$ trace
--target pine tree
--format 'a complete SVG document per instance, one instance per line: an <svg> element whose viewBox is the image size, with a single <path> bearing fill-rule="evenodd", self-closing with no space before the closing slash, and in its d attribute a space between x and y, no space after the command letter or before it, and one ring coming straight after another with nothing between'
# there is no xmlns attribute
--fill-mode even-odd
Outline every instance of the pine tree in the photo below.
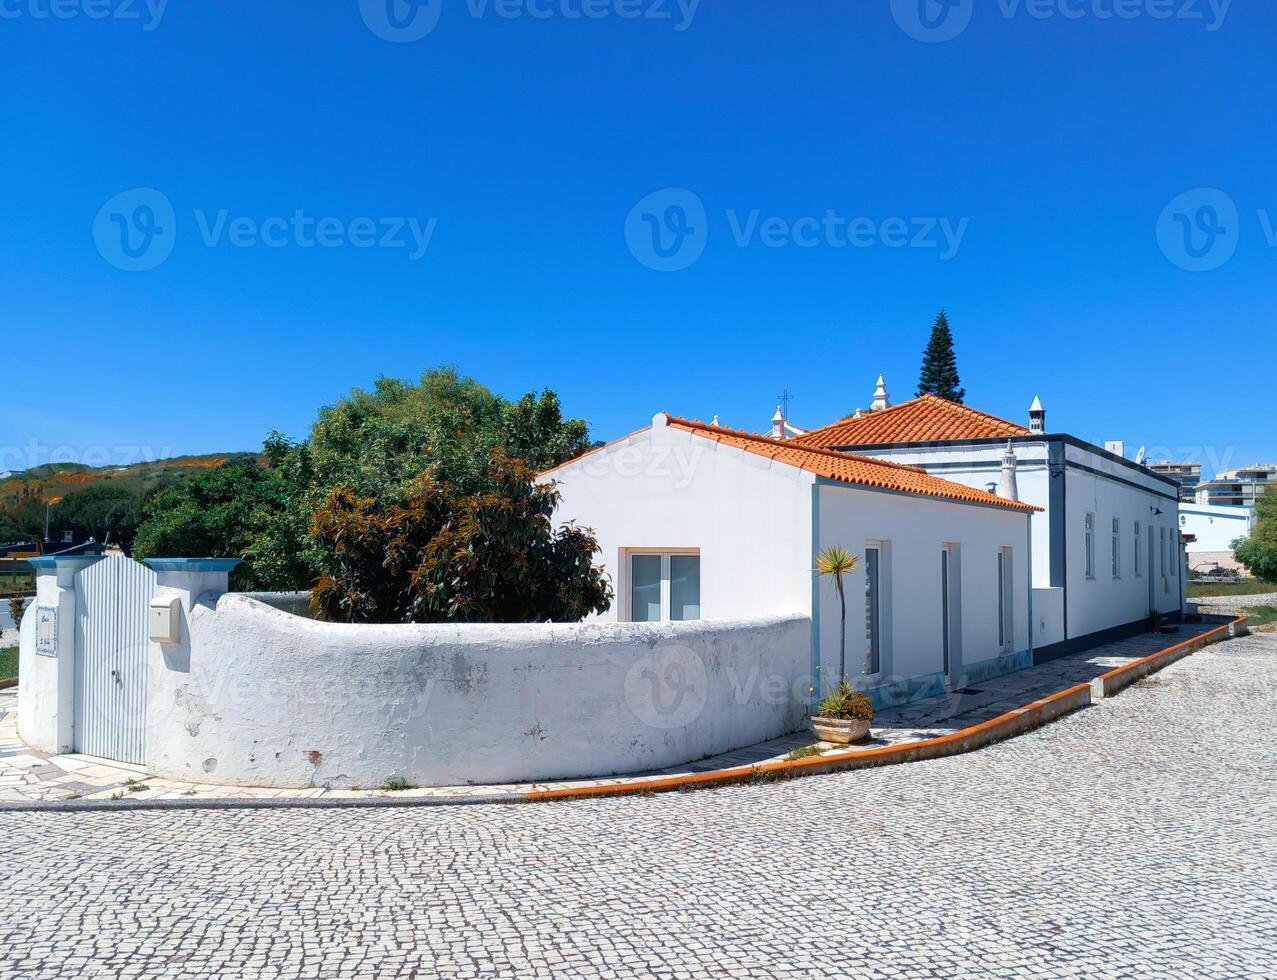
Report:
<svg viewBox="0 0 1277 980"><path fill-rule="evenodd" d="M929 342L924 352L918 395L931 394L961 404L965 396L965 389L961 388L953 342L946 312L943 308L936 317Z"/></svg>

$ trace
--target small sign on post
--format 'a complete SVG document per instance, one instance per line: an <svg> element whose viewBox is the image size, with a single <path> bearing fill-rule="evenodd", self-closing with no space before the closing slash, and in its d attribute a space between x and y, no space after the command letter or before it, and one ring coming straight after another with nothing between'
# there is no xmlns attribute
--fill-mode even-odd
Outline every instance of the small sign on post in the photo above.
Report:
<svg viewBox="0 0 1277 980"><path fill-rule="evenodd" d="M36 651L37 655L49 657L57 657L57 607L49 606L37 606L36 611Z"/></svg>

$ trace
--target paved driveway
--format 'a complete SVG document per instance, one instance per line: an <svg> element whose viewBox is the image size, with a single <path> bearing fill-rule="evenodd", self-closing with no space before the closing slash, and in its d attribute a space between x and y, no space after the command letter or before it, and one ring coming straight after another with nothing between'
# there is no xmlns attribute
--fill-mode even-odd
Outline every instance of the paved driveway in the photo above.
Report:
<svg viewBox="0 0 1277 980"><path fill-rule="evenodd" d="M902 977L1264 977L1277 971L1277 640L1272 634L1213 646L1109 701L1010 742L957 758L773 784L656 797L561 804L382 810L0 814L0 975L292 977L335 976Z"/></svg>

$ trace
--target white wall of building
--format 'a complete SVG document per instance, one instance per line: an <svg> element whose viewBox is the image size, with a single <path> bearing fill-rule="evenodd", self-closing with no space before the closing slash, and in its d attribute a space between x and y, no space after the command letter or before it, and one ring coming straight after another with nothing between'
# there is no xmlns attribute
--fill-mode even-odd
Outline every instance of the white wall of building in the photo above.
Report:
<svg viewBox="0 0 1277 980"><path fill-rule="evenodd" d="M1145 480L1137 488L1121 481L1140 474L1095 453L1067 445L1066 521L1067 575L1065 603L1067 635L1072 638L1146 620L1151 607L1165 614L1181 610L1178 526L1178 501L1171 488ZM1086 576L1086 514L1093 514L1095 531L1093 576ZM1119 520L1119 576L1112 575L1112 519ZM1136 521L1140 524L1140 555L1137 575L1134 531ZM1161 538L1165 535L1165 562L1163 564ZM1153 567L1149 568L1149 543L1151 539ZM1170 499L1159 495L1162 491L1173 495Z"/></svg>
<svg viewBox="0 0 1277 980"><path fill-rule="evenodd" d="M1182 503L1180 507L1180 528L1183 533L1194 535L1196 540L1187 544L1188 554L1206 552L1233 552L1233 541L1249 536L1255 514L1252 508Z"/></svg>
<svg viewBox="0 0 1277 980"><path fill-rule="evenodd" d="M1147 570L1147 535L1151 525L1155 535L1178 528L1176 490L1148 471L1118 462L1106 454L1064 443L1065 477L1050 475L1048 441L1014 441L1019 499L1045 509L1033 518L1033 588L1051 588L1053 555L1051 545L1053 483L1064 480L1066 563L1062 601L1067 637L1074 638L1143 621L1151 608ZM930 474L982 489L998 480L1005 442L970 445L939 445L935 447L885 447L868 451L874 456L924 466ZM1164 613L1179 610L1179 567L1169 556L1178 543L1167 542L1169 577L1160 574L1159 542L1153 552L1159 563L1153 594L1155 608ZM1095 577L1088 579L1085 573L1085 514L1095 514ZM1114 516L1120 519L1121 566L1118 580L1111 576L1111 523ZM1142 544L1141 574L1137 578L1134 569L1134 521L1141 522ZM1056 631L1052 628L1035 637L1034 647L1045 645L1040 641Z"/></svg>
<svg viewBox="0 0 1277 980"><path fill-rule="evenodd" d="M812 531L811 526L813 476L801 470L665 425L661 415L652 427L548 474L559 483L562 500L555 517L556 522L570 520L594 530L602 550L595 560L606 567L617 595L610 610L598 618L607 622L628 618L629 586L627 556L630 549L695 550L701 555L701 618L706 619L811 612Z"/></svg>
<svg viewBox="0 0 1277 980"><path fill-rule="evenodd" d="M377 787L392 778L423 785L507 782L610 775L677 765L791 732L802 726L809 679L810 623L802 616L655 624L352 625L323 623L291 615L244 596L230 594L195 602L187 615L188 645L176 658L156 647L149 671L147 768L159 776L238 785Z"/></svg>
<svg viewBox="0 0 1277 980"><path fill-rule="evenodd" d="M1018 655L1020 667L1028 665L1029 515L1023 512L871 490L821 482L818 517L820 547L841 545L863 556L866 546L877 543L889 558L881 574L884 612L891 631L882 640L881 672L862 676L867 650L865 622L865 564L846 581L848 605L847 666L850 681L869 690L884 685L914 694L929 687L936 694L944 687L941 568L941 552L946 544L956 544L960 643L953 643L953 677L960 680L975 665ZM822 580L819 584L819 633L823 690L836 687L839 645L839 604L832 582ZM1006 648L999 647L997 557L1000 548L1011 549L1012 631Z"/></svg>
<svg viewBox="0 0 1277 980"><path fill-rule="evenodd" d="M958 542L963 590L963 658L967 665L997 660L997 547L1011 547L1014 636L1006 652L1028 663L1029 515L1020 512L820 481L817 504L812 500L816 477L797 468L664 425L659 415L653 427L548 475L559 482L563 500L555 518L594 528L619 595L605 620L628 617L625 558L631 549L699 550L701 558L702 617L812 613L814 588L819 589L822 691L836 686L839 642L837 603L831 582L817 582L813 569L816 549L841 544L863 557L867 542L884 541L884 573L892 603L882 616L890 655L879 675L862 676L866 640L863 566L848 582L847 660L849 680L861 688L902 687L909 697L924 696L942 670L939 564L943 543ZM935 589L914 589L917 578L935 577ZM819 533L813 537L813 506Z"/></svg>

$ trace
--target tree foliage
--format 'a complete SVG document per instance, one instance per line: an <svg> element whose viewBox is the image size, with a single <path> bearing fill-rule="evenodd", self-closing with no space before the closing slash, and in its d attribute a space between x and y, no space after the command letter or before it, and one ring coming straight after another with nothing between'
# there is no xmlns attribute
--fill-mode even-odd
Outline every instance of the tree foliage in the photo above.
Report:
<svg viewBox="0 0 1277 980"><path fill-rule="evenodd" d="M313 591L313 603L329 620L363 622L570 622L609 608L612 591L600 568L591 564L598 545L592 533L569 524L554 529L551 518L560 496L552 484L536 482L536 471L498 447L490 451L483 472L485 488L466 492L425 472L414 481L404 501L386 506L347 487L336 488L314 516L310 530L318 542L332 551L328 566Z"/></svg>
<svg viewBox="0 0 1277 980"><path fill-rule="evenodd" d="M287 590L313 588L313 601L333 620L378 622L575 620L608 605L609 589L590 559L597 547L591 534L569 526L554 531L549 522L558 495L536 484L536 474L591 448L586 422L563 419L557 395L549 390L510 402L450 368L425 372L417 384L386 378L321 410L308 439L297 444L273 432L264 445L265 467L223 467L153 495L135 545L136 556L224 556L244 559L233 580L233 587Z"/></svg>
<svg viewBox="0 0 1277 980"><path fill-rule="evenodd" d="M918 396L930 394L961 404L965 396L965 391L960 385L953 340L946 312L943 308L937 316L933 326L929 342L924 352L920 380L917 392Z"/></svg>
<svg viewBox="0 0 1277 980"><path fill-rule="evenodd" d="M83 490L68 494L52 507L51 522L56 531L70 531L74 542L79 543L92 538L100 542L117 544L126 552L130 551L143 514L144 494L137 486L114 485L110 480L88 486Z"/></svg>
<svg viewBox="0 0 1277 980"><path fill-rule="evenodd" d="M1256 499L1254 526L1249 537L1232 542L1235 558L1253 575L1265 581L1277 581L1277 485L1268 486Z"/></svg>
<svg viewBox="0 0 1277 980"><path fill-rule="evenodd" d="M134 541L133 557L139 560L150 557L235 557L243 560L232 576L232 586L237 589L295 589L310 577L295 542L279 541L276 548L268 547L263 535L271 528L271 519L287 507L278 473L253 463L233 463L206 471L188 480L161 488L147 500L144 510L145 519Z"/></svg>

